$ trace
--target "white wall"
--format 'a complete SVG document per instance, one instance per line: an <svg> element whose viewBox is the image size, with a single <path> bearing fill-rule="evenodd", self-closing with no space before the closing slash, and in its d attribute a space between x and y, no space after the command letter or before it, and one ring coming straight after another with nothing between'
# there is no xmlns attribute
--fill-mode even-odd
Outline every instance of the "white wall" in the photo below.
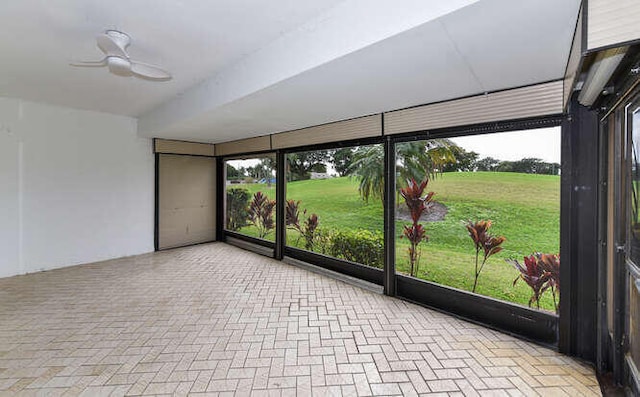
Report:
<svg viewBox="0 0 640 397"><path fill-rule="evenodd" d="M153 251L154 197L154 168L151 139L136 136L136 120L132 118L52 106L9 98L0 98L0 278L43 270Z"/></svg>

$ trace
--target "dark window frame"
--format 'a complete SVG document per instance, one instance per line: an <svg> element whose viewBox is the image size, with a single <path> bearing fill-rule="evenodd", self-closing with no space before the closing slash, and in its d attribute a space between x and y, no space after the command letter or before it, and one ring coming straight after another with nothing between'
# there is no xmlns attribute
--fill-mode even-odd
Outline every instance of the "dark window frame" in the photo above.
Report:
<svg viewBox="0 0 640 397"><path fill-rule="evenodd" d="M218 161L218 180L219 202L223 204L218 207L218 219L220 220L218 226L219 237L218 241L229 242L228 237L233 239L240 240L247 244L242 247L254 245L255 251L260 253L264 252L258 247L267 247L275 252L276 248L277 231L274 229L274 241L266 240L236 232L226 229L226 191L227 187L226 182L226 165L227 161L247 159L255 158L256 159L264 158L268 155L273 155L277 159L277 151L271 150L263 151L242 153L238 153L226 156L221 156L217 157ZM278 224L278 218L275 216L275 223ZM278 164L276 164L276 173L278 173ZM276 193L278 188L278 184L276 180ZM276 201L276 206L279 206L278 201Z"/></svg>
<svg viewBox="0 0 640 397"><path fill-rule="evenodd" d="M385 174L386 180L385 197L394 199L385 201L385 226L385 269L383 270L287 246L283 238L278 236L284 225L284 200L278 200L276 222L276 241L274 245L274 258L292 257L314 265L385 286L385 294L451 314L482 325L536 342L549 347L557 347L560 335L569 333L571 329L561 324L559 316L523 306L395 273L395 238L391 228L395 227L395 219L391 212L395 203L395 172L390 172L390 167L395 163L388 154L392 152L395 160L396 144L409 141L479 135L554 127L560 127L567 118L565 114L556 114L546 116L420 131L361 139L300 146L257 152L236 154L219 158L223 162L234 157L275 153L279 162L283 162L285 154L307 151L333 149L354 146L381 144L385 147ZM561 229L570 229L570 218L562 215L563 204L571 198L565 194L561 194ZM287 183L283 183L284 169L279 165L276 189L280 191L278 196L283 197ZM227 235L251 243L256 243L243 235L232 235L224 229L221 234L223 241ZM568 299L563 299L560 304L561 308L570 304ZM564 156L561 160L562 168L566 166ZM567 184L563 177L561 185Z"/></svg>

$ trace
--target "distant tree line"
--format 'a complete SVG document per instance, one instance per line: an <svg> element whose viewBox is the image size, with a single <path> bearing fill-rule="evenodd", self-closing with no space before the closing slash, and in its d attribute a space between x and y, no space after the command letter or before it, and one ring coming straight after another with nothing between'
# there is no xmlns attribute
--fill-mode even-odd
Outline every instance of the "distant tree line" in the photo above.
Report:
<svg viewBox="0 0 640 397"><path fill-rule="evenodd" d="M503 161L490 157L479 158L479 154L472 151L467 151L462 148L458 148L453 154L455 158L455 162L450 162L444 165L442 172L473 171L513 172L520 173L535 174L558 175L560 172L560 163L549 163L537 158L525 158L515 161Z"/></svg>
<svg viewBox="0 0 640 397"><path fill-rule="evenodd" d="M466 150L447 139L436 139L427 141L401 143L397 145L399 183L412 178L420 181L426 176L435 177L444 172L462 172L485 171L556 175L560 174L560 163L549 163L537 158L525 158L515 161L503 161L490 157L479 158L479 153ZM308 180L312 172L327 173L327 165L331 164L340 176L354 175L361 181L360 191L364 198L368 198L369 194L380 197L383 190L383 152L381 144L372 146L353 147L292 153L286 155L286 169L287 181ZM253 166L235 168L227 163L227 179L234 180L249 178L270 180L275 173L275 158L265 157Z"/></svg>

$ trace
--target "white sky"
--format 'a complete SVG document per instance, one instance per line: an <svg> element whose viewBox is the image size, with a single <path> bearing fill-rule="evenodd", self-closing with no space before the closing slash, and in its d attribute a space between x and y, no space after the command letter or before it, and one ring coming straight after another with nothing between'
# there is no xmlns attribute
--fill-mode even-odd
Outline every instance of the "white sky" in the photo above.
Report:
<svg viewBox="0 0 640 397"><path fill-rule="evenodd" d="M479 158L488 157L492 157L499 160L513 161L525 158L538 158L551 163L560 163L561 140L560 139L560 127L554 127L541 129L470 136L465 137L451 138L452 141L466 150L479 153Z"/></svg>

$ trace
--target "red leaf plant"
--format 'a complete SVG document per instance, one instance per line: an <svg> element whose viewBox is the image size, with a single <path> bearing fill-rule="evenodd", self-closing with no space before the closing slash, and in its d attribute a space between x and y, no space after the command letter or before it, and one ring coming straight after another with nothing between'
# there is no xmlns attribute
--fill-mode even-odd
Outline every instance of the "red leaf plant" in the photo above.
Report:
<svg viewBox="0 0 640 397"><path fill-rule="evenodd" d="M480 274L484 267L489 257L503 250L503 247L499 246L507 239L502 236L495 236L490 234L489 230L492 224L490 220L481 220L476 222L467 221L466 227L470 236L474 243L476 252L475 259L475 263L474 282L472 292L476 291L478 281ZM479 259L481 251L483 254L483 258L481 263Z"/></svg>
<svg viewBox="0 0 640 397"><path fill-rule="evenodd" d="M265 195L259 191L254 194L254 196L248 208L249 218L250 222L258 229L258 236L261 238L265 238L268 233L273 230L275 226L273 218L273 214L276 203L276 200L271 200Z"/></svg>
<svg viewBox="0 0 640 397"><path fill-rule="evenodd" d="M294 229L300 231L299 214L299 210L300 200L296 201L291 199L286 201L285 216L285 222L286 226Z"/></svg>
<svg viewBox="0 0 640 397"><path fill-rule="evenodd" d="M317 239L317 232L319 224L318 216L316 214L312 214L301 224L299 219L300 215L299 207L300 205L300 201L290 200L286 200L285 219L286 226L299 232L301 237L305 238L305 249L309 250L313 250ZM307 211L305 208L301 215L306 215Z"/></svg>
<svg viewBox="0 0 640 397"><path fill-rule="evenodd" d="M412 221L412 225L408 226L404 226L403 235L410 241L410 246L408 249L410 265L410 275L415 277L418 273L420 255L419 244L423 241L428 241L428 237L424 228L419 221L425 210L427 210L435 192L429 192L425 197L423 195L429 181L427 178L418 184L415 179L407 180L407 186L401 189L400 193L409 209Z"/></svg>
<svg viewBox="0 0 640 397"><path fill-rule="evenodd" d="M557 314L559 310L560 276L560 255L552 254L536 254L539 263L548 275L548 284L552 294L555 310Z"/></svg>
<svg viewBox="0 0 640 397"><path fill-rule="evenodd" d="M535 253L524 257L524 267L516 260L512 259L506 260L510 263L520 272L512 284L515 285L517 281L521 279L526 282L532 290L532 295L529 301L529 307L535 302L538 309L540 308L540 298L547 289L553 288L554 302L557 312L556 296L555 292L559 287L559 264L559 255Z"/></svg>
<svg viewBox="0 0 640 397"><path fill-rule="evenodd" d="M315 245L316 237L316 232L318 228L319 222L318 217L315 213L305 220L303 227L303 232L302 234L305 240L305 249L309 250L313 250Z"/></svg>

